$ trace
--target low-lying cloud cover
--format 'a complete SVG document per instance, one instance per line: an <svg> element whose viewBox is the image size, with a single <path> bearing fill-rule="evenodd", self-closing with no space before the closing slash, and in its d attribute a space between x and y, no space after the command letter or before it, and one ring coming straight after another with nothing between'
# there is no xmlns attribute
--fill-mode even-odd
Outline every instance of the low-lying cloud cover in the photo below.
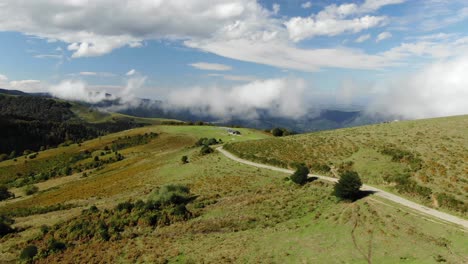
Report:
<svg viewBox="0 0 468 264"><path fill-rule="evenodd" d="M468 56L464 56L450 61L438 62L424 68L420 71L413 75L391 83L384 87L385 91L369 106L367 112L373 114L390 115L401 116L408 119L428 118L433 117L468 114Z"/></svg>
<svg viewBox="0 0 468 264"><path fill-rule="evenodd" d="M305 115L309 117L327 102L333 108L331 101L345 106L361 102L364 97L370 102L363 108L366 115L392 118L413 119L468 114L468 56L463 56L455 59L440 61L426 66L414 73L404 76L394 75L380 83L359 83L352 80L344 81L342 87L332 93L321 94L316 87L307 82L303 79L290 77L259 80L245 80L244 84L232 84L232 86L205 86L183 87L176 89L165 89L165 93L161 93L165 98L163 106L168 110L189 110L195 115L216 117L222 119L236 118L251 119L258 118L258 110L262 110L271 116L295 119L300 118ZM136 94L141 94L149 89L146 83L147 77L132 69L123 79L124 84L109 91L102 87L97 91L95 86L91 86L79 79L65 80L53 85L48 85L35 80L9 81L7 76L0 74L0 87L15 89L32 92L46 91L58 98L96 103L106 99L113 99L120 98L121 106L114 106L111 110L121 110L126 108L140 106L141 101L137 100ZM106 92L112 93L112 97L107 96Z"/></svg>
<svg viewBox="0 0 468 264"><path fill-rule="evenodd" d="M307 109L304 98L305 84L303 80L299 79L280 78L282 79L276 79L260 80L241 85L228 88L214 87L207 88L197 87L175 91L170 94L167 101L169 107L174 108L184 108L189 109L196 114L209 115L223 118L235 116L249 119L257 117L256 109L260 109L267 110L271 116L295 118L299 117L307 113Z"/></svg>

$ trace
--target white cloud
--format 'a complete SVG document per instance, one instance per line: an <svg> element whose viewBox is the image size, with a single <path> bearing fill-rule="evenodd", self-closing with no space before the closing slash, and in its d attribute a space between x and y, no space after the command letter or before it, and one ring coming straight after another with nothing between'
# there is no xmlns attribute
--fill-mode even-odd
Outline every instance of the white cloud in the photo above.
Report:
<svg viewBox="0 0 468 264"><path fill-rule="evenodd" d="M366 41L370 39L371 37L371 35L369 34L364 34L366 35L362 35L355 40L356 43L361 43Z"/></svg>
<svg viewBox="0 0 468 264"><path fill-rule="evenodd" d="M330 5L313 17L309 18L294 18L286 22L290 24L287 30L284 26L284 18L279 18L271 11L265 8L257 0L220 0L216 1L196 0L159 0L155 1L141 0L126 1L96 0L91 4L87 1L70 0L66 1L49 0L29 1L4 0L0 13L0 31L16 31L46 39L57 40L67 43L67 50L72 53L72 58L99 56L125 46L136 47L142 46L145 40L164 39L181 41L188 46L227 57L252 62L266 64L278 67L311 71L324 67L355 68L380 68L393 63L383 56L366 54L359 50L353 50L340 47L325 49L300 48L291 42L317 35L331 36L348 32L353 33L384 24L387 19L381 16L361 15L365 12L372 12L384 5L402 1L367 1L360 5L352 4ZM365 63L355 64L356 59ZM342 57L336 60L337 55Z"/></svg>
<svg viewBox="0 0 468 264"><path fill-rule="evenodd" d="M45 84L43 83L39 80L13 80L15 81L10 81L8 87L6 87L7 89L18 90L26 92L44 92L46 89Z"/></svg>
<svg viewBox="0 0 468 264"><path fill-rule="evenodd" d="M301 4L301 7L305 9L311 8L312 7L312 3L309 1L307 2L305 2Z"/></svg>
<svg viewBox="0 0 468 264"><path fill-rule="evenodd" d="M88 76L105 77L112 77L116 76L115 74L108 72L98 72L82 71L84 72L79 72L78 75L83 76ZM74 75L76 74L72 74L70 75Z"/></svg>
<svg viewBox="0 0 468 264"><path fill-rule="evenodd" d="M50 86L49 92L54 96L62 99L71 100L83 101L92 103L96 103L101 101L105 99L106 97L105 93L93 91L89 89L86 83L82 81L64 80L58 84Z"/></svg>
<svg viewBox="0 0 468 264"><path fill-rule="evenodd" d="M405 42L385 52L380 54L390 60L398 60L402 62L415 56L433 59L443 59L452 58L458 56L462 54L468 54L468 37L451 37L444 39L436 39L436 41L426 41L426 40L414 42Z"/></svg>
<svg viewBox="0 0 468 264"><path fill-rule="evenodd" d="M366 0L361 7L363 10L368 12L375 11L379 9L384 6L391 5L400 4L406 2L406 0Z"/></svg>
<svg viewBox="0 0 468 264"><path fill-rule="evenodd" d="M273 9L273 12L275 15L279 13L280 9L280 5L276 3L272 5Z"/></svg>
<svg viewBox="0 0 468 264"><path fill-rule="evenodd" d="M345 33L357 33L370 28L381 26L387 23L388 18L384 16L363 15L374 12L386 5L402 3L402 0L368 0L360 5L354 3L350 3L338 5L334 4L327 6L317 14L313 14L308 17L293 17L284 23L288 31L290 39L296 42L317 36L334 36Z"/></svg>
<svg viewBox="0 0 468 264"><path fill-rule="evenodd" d="M392 37L392 34L389 32L383 32L381 33L377 36L376 41L377 42L384 41L382 40L388 39Z"/></svg>
<svg viewBox="0 0 468 264"><path fill-rule="evenodd" d="M230 58L240 60L275 66L281 68L293 69L310 72L319 70L322 67L328 67L358 69L373 69L386 67L391 65L390 56L374 55L368 55L355 50L341 49L300 49L281 41L263 41L260 39L238 39L226 40L221 38L201 42L187 41L186 45L190 47L199 49Z"/></svg>
<svg viewBox="0 0 468 264"><path fill-rule="evenodd" d="M86 76L96 76L97 74L97 72L80 72L79 75Z"/></svg>
<svg viewBox="0 0 468 264"><path fill-rule="evenodd" d="M295 42L317 36L335 36L346 32L355 33L371 28L385 24L386 19L385 17L369 16L363 16L363 17L351 19L315 19L311 17L303 18L299 17L295 17L286 22L285 24L288 30L290 38Z"/></svg>
<svg viewBox="0 0 468 264"><path fill-rule="evenodd" d="M6 75L0 74L0 83L3 82L7 81L8 79L8 77Z"/></svg>
<svg viewBox="0 0 468 264"><path fill-rule="evenodd" d="M198 37L208 37L218 29L233 22L251 16L263 15L264 10L254 0L220 0L215 2L200 0L160 0L156 1L140 0L127 1L95 0L91 4L86 1L59 1L53 0L27 1L5 0L0 11L0 31L17 31L47 39L60 40L70 44L67 49L73 52L72 58L103 55L123 46L137 47L141 46L141 41L148 39L166 38L179 39Z"/></svg>
<svg viewBox="0 0 468 264"><path fill-rule="evenodd" d="M134 69L132 69L125 74L127 76L131 76L136 74L138 72Z"/></svg>
<svg viewBox="0 0 468 264"><path fill-rule="evenodd" d="M464 56L453 60L435 63L426 67L412 76L403 79L399 81L388 82L383 88L385 92L370 106L368 112L392 116L399 116L410 119L435 117L468 114L468 106L467 102L468 94L468 77L465 72L468 72L468 57Z"/></svg>
<svg viewBox="0 0 468 264"><path fill-rule="evenodd" d="M185 90L173 91L168 98L168 102L171 107L180 108L189 108L193 113L202 114L207 114L222 118L236 117L251 118L257 118L256 108L266 110L273 116L294 118L304 115L307 111L307 106L304 101L304 84L302 80L298 79L269 79L267 80L257 80L244 85L236 86L229 88L213 87L207 88L195 87Z"/></svg>
<svg viewBox="0 0 468 264"><path fill-rule="evenodd" d="M227 71L232 70L232 67L228 65L212 63L201 62L197 62L197 63L188 64L191 66L197 69L202 70L221 71Z"/></svg>

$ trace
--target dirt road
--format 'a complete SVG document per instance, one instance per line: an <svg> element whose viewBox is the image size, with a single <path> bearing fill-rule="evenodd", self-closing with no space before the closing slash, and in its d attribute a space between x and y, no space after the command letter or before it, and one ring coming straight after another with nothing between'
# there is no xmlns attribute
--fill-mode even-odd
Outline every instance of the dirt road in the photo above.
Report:
<svg viewBox="0 0 468 264"><path fill-rule="evenodd" d="M462 226L466 230L468 230L468 221L458 217L418 204L401 197L382 190L365 184L361 188L361 190L366 191L372 191L375 195L399 204L412 209L419 212L426 214L439 219L443 221L451 223ZM257 163L251 161L245 160L235 156L229 152L225 150L221 147L216 148L218 151L227 157L235 161L248 165L256 167L261 168L277 171L285 173L290 174L294 173L294 171L263 164ZM309 177L315 177L322 180L333 182L337 182L339 179L330 177L312 174L309 174Z"/></svg>

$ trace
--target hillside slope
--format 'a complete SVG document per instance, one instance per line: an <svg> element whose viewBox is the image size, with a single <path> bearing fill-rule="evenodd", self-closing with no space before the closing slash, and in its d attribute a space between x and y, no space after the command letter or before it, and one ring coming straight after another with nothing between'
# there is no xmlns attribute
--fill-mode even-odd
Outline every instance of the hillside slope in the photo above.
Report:
<svg viewBox="0 0 468 264"><path fill-rule="evenodd" d="M34 259L38 263L98 263L102 262L141 263L363 263L370 261L376 263L433 263L439 261L462 264L466 259L466 233L456 227L425 218L405 209L370 196L353 203L338 202L331 194L332 184L320 181L313 181L301 187L284 180L284 174L247 166L234 162L217 152L201 156L199 147L194 146L200 137L216 138L226 142L251 142L270 137L259 131L240 129L242 136L229 135L225 128L206 126L151 126L120 132L78 144L43 151L33 160L25 163L23 158L13 161L0 162L0 168L28 169L32 162L35 167L45 167L59 157L69 157L83 152L92 154L77 162L84 170L65 177L53 178L36 184L40 190L34 195L25 195L22 189L10 188L18 197L0 203L0 213L14 218L17 232L0 238L0 260L16 261L22 249L29 245L36 245L41 253ZM148 201L155 190L160 190L165 184L181 184L189 187L194 196L187 207L191 215L188 219L164 222L155 226L148 224L152 218L138 218L137 205ZM118 150L123 159L101 164L92 157L99 156L99 161L108 161L114 154L112 144L122 146ZM157 135L143 141L130 141L144 135ZM188 156L188 164L181 163L181 156ZM99 164L94 168L87 168L88 163Z"/></svg>
<svg viewBox="0 0 468 264"><path fill-rule="evenodd" d="M9 158L13 158L21 154L26 150L31 152L56 146L65 142L78 142L90 139L106 134L151 124L159 124L167 120L159 119L154 119L136 118L120 114L100 112L80 103L18 93L6 94L0 93L0 145L0 161Z"/></svg>
<svg viewBox="0 0 468 264"><path fill-rule="evenodd" d="M394 191L434 207L439 207L466 216L467 211L468 191L468 116L451 117L413 121L397 122L299 135L280 138L274 138L258 141L226 145L226 149L243 158L284 167L289 167L296 163L306 163L314 173L333 175L341 169L352 169L357 171L366 183Z"/></svg>

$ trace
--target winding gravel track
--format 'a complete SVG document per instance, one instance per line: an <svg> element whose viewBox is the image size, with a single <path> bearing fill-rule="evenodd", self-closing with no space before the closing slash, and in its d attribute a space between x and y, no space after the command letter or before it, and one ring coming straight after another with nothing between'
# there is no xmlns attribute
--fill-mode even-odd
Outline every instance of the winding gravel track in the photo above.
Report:
<svg viewBox="0 0 468 264"><path fill-rule="evenodd" d="M366 191L371 191L375 195L399 204L412 209L419 212L426 214L439 219L443 221L455 224L461 226L466 230L468 230L468 221L458 217L421 205L398 196L374 187L364 184L361 188L361 190ZM223 149L222 145L216 149L225 156L235 161L248 165L256 167L261 168L277 171L285 173L290 174L294 173L294 171L263 164L257 163L240 158ZM315 177L322 180L333 182L337 182L339 179L330 177L312 174L308 174L309 177Z"/></svg>

